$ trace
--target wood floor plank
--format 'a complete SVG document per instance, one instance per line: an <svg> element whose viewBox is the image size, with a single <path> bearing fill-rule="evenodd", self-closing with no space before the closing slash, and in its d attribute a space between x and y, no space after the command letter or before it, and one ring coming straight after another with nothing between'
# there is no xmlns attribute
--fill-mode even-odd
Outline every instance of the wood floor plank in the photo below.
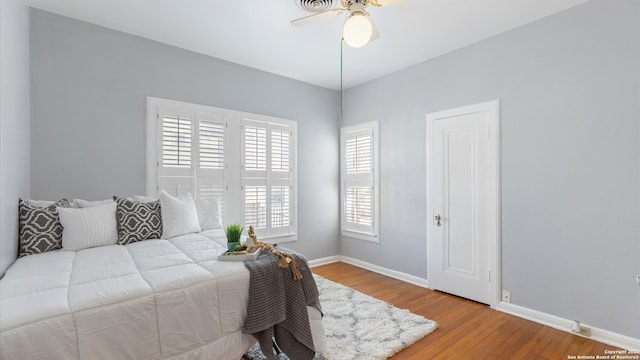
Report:
<svg viewBox="0 0 640 360"><path fill-rule="evenodd" d="M496 311L485 305L448 294L426 289L343 263L334 263L313 268L313 272L328 279L353 288L364 293L438 322L440 328L392 357L393 360L453 359L530 359L535 360L546 359L567 359L568 355L603 355L605 348L612 351L615 347L561 331L504 313Z"/></svg>

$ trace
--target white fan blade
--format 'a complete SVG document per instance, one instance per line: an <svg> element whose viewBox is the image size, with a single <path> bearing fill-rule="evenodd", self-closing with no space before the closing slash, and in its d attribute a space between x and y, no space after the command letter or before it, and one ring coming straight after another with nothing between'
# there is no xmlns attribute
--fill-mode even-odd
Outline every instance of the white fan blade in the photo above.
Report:
<svg viewBox="0 0 640 360"><path fill-rule="evenodd" d="M297 26L301 26L319 20L332 16L339 15L348 10L344 8L335 8L337 9L332 9L315 14L290 21L291 25Z"/></svg>
<svg viewBox="0 0 640 360"><path fill-rule="evenodd" d="M370 42L375 40L379 38L380 36L380 34L376 25L371 16L369 16L369 20L372 26L372 35L370 41Z"/></svg>
<svg viewBox="0 0 640 360"><path fill-rule="evenodd" d="M406 2L408 0L370 0L368 4L376 7L392 5L398 3L402 2Z"/></svg>

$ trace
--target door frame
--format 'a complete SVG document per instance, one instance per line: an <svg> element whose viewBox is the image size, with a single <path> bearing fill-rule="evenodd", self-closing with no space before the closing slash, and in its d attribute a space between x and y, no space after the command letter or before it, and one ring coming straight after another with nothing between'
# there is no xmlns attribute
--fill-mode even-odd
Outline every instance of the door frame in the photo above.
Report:
<svg viewBox="0 0 640 360"><path fill-rule="evenodd" d="M489 145L488 153L489 175L489 223L488 246L489 282L489 306L494 309L501 300L502 285L501 280L501 225L500 206L501 202L500 191L500 98L489 101L430 113L426 115L426 162L427 179L426 183L427 205L427 256L428 276L435 271L434 262L429 260L436 255L433 250L434 246L432 239L436 238L433 222L434 213L432 195L429 189L433 175L430 166L433 153L431 147L434 121L472 113L489 112ZM430 288L435 288L434 284L430 282Z"/></svg>

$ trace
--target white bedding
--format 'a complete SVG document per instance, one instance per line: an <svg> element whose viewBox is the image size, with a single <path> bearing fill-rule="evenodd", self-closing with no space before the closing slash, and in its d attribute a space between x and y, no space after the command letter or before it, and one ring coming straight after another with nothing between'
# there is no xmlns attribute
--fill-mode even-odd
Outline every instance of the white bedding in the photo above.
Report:
<svg viewBox="0 0 640 360"><path fill-rule="evenodd" d="M242 262L217 262L217 256L225 251L224 231L217 229L195 234L184 235L167 240L147 240L123 246L111 245L75 251L57 251L20 258L8 270L0 283L0 359L238 359L256 342L254 338L241 332L246 313L249 281L249 273Z"/></svg>

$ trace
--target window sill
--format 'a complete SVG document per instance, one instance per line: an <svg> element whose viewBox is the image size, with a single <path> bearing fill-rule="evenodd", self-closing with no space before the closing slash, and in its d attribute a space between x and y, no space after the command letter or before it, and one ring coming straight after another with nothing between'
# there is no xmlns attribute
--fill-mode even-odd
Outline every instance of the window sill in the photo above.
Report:
<svg viewBox="0 0 640 360"><path fill-rule="evenodd" d="M363 240L375 243L380 243L379 236L376 234L366 233L354 231L346 230L342 230L341 233L342 236L360 240Z"/></svg>
<svg viewBox="0 0 640 360"><path fill-rule="evenodd" d="M263 242L271 244L278 243L287 243L296 242L297 240L297 235L295 234L291 234L289 235L284 235L258 238L259 241L263 241Z"/></svg>

